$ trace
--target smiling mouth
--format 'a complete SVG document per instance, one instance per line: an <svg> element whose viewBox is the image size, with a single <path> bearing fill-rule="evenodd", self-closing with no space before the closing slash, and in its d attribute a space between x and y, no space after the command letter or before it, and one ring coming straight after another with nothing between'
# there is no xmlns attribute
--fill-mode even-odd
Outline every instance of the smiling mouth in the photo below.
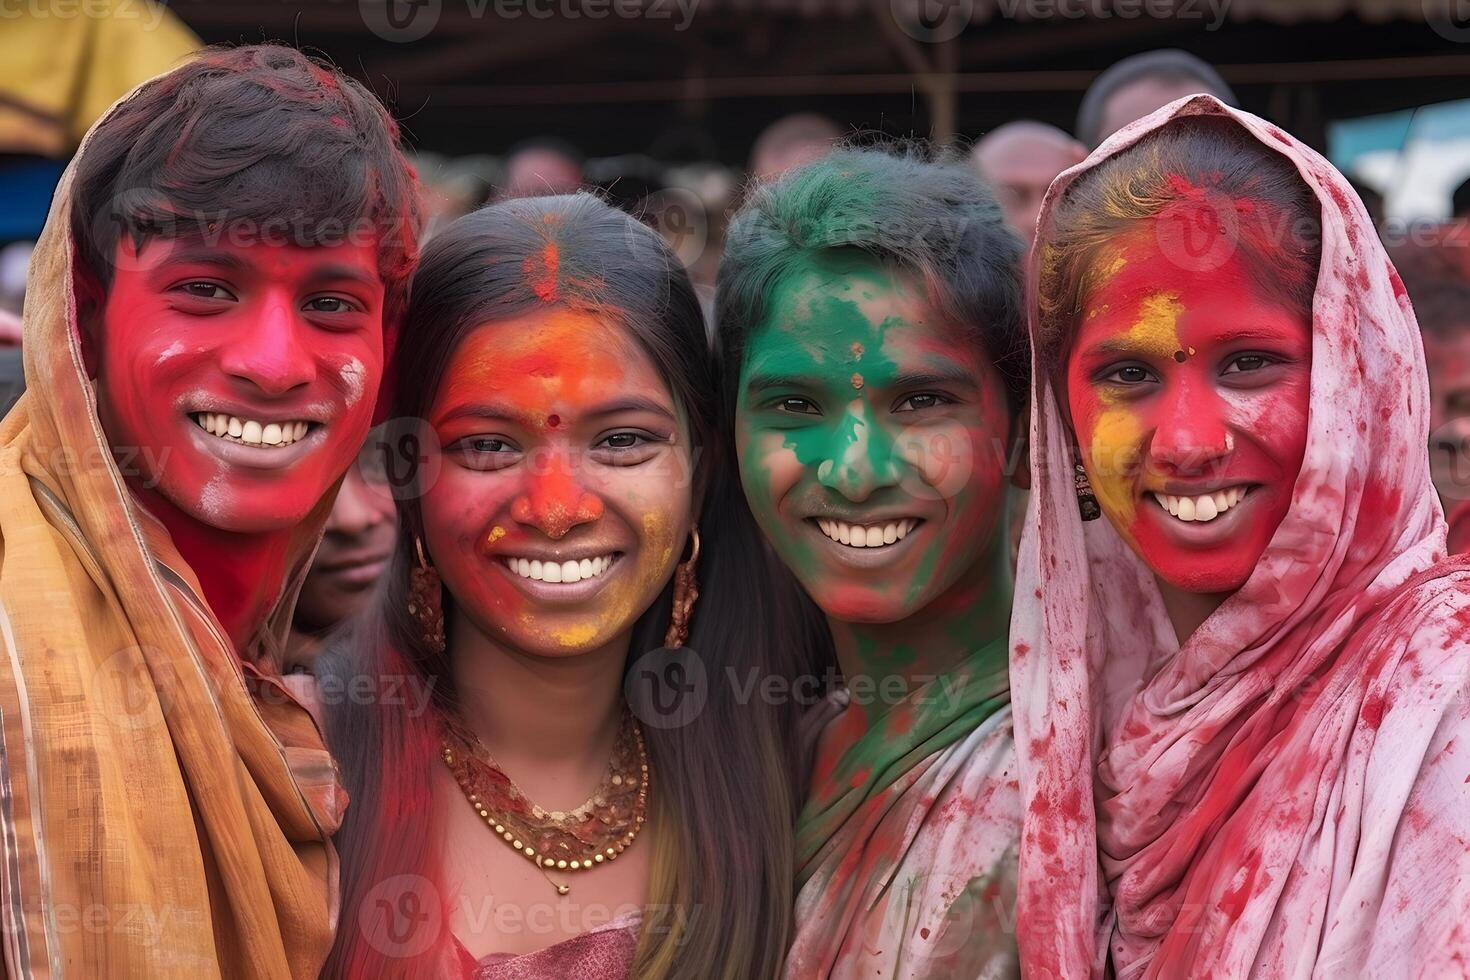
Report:
<svg viewBox="0 0 1470 980"><path fill-rule="evenodd" d="M522 578L540 582L558 584L568 584L602 576L622 557L622 552L612 552L595 558L557 562L507 556L500 559L512 573Z"/></svg>
<svg viewBox="0 0 1470 980"><path fill-rule="evenodd" d="M826 536L836 543L855 549L879 548L894 544L902 540L916 527L922 523L922 519L910 518L865 525L849 523L837 520L821 518L810 518Z"/></svg>
<svg viewBox="0 0 1470 980"><path fill-rule="evenodd" d="M1163 494L1156 492L1150 493L1161 508L1180 522L1189 523L1210 522L1236 506L1254 489L1254 485L1243 484L1210 493L1192 496Z"/></svg>
<svg viewBox="0 0 1470 980"><path fill-rule="evenodd" d="M206 432L226 442L264 448L279 448L292 445L304 438L321 424L307 420L298 420L265 423L221 413L195 412L190 415L193 422Z"/></svg>

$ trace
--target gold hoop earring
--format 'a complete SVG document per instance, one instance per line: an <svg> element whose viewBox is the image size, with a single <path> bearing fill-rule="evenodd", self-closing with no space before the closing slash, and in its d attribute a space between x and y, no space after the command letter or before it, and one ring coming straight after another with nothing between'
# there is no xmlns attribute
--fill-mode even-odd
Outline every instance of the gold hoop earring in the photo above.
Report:
<svg viewBox="0 0 1470 980"><path fill-rule="evenodd" d="M423 643L433 654L442 654L445 649L445 638L442 602L442 581L437 571L428 564L421 539L415 535L415 547L418 564L410 570L410 590L407 609L419 628Z"/></svg>
<svg viewBox="0 0 1470 980"><path fill-rule="evenodd" d="M699 595L695 570L700 550L700 537L696 526L691 528L692 548L690 556L679 564L675 572L675 583L671 621L665 636L664 647L672 649L684 647L689 637L689 623L694 605Z"/></svg>

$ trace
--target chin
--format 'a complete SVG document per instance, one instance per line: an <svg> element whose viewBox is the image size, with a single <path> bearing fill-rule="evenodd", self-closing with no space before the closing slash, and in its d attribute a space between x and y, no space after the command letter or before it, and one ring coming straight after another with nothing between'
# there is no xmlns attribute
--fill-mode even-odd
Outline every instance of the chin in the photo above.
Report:
<svg viewBox="0 0 1470 980"><path fill-rule="evenodd" d="M308 504L284 506L279 496L262 491L225 493L213 501L207 492L201 496L197 491L187 497L165 483L158 486L158 492L177 508L201 524L231 533L244 534L260 534L278 532L300 526L320 499L320 495Z"/></svg>
<svg viewBox="0 0 1470 980"><path fill-rule="evenodd" d="M854 588L849 586L825 589L820 588L809 590L813 600L826 616L841 622L864 624L882 624L902 621L912 615L913 611L908 605L878 594L868 588Z"/></svg>
<svg viewBox="0 0 1470 980"><path fill-rule="evenodd" d="M1200 556L1193 556L1191 560L1182 559L1170 563L1167 567L1149 563L1151 569L1157 577L1179 591L1203 595L1213 595L1233 593L1243 586L1249 577L1253 564L1243 569L1229 567L1199 568Z"/></svg>

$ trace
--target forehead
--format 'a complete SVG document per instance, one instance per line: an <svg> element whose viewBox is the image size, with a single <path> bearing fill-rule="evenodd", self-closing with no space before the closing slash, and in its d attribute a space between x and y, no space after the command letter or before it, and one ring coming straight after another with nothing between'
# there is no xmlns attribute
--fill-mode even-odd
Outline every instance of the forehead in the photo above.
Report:
<svg viewBox="0 0 1470 980"><path fill-rule="evenodd" d="M1239 249L1212 268L1200 268L1170 259L1146 221L1138 232L1120 238L1116 245L1099 253L1093 285L1081 302L1078 347L1123 337L1166 355L1193 341L1203 343L1222 328L1283 326L1289 324L1305 337L1311 330L1299 312L1264 294L1256 285Z"/></svg>
<svg viewBox="0 0 1470 980"><path fill-rule="evenodd" d="M1184 78L1163 78L1145 75L1131 81L1114 92L1106 102L1105 117L1113 128L1119 128L1156 110L1176 100L1190 95L1207 91L1207 86L1202 82Z"/></svg>
<svg viewBox="0 0 1470 980"><path fill-rule="evenodd" d="M479 325L460 341L451 358L445 375L450 382L439 399L491 394L532 399L544 397L606 397L627 386L646 394L653 390L668 397L668 390L652 361L621 324L588 312L557 307Z"/></svg>
<svg viewBox="0 0 1470 980"><path fill-rule="evenodd" d="M981 165L986 175L994 182L1014 185L1047 184L1076 160L1065 148L1054 141L1035 135L1019 135L1001 141L981 157Z"/></svg>
<svg viewBox="0 0 1470 980"><path fill-rule="evenodd" d="M827 367L850 375L855 356L870 364L878 359L897 360L922 357L925 352L958 356L967 348L959 332L933 307L917 274L890 266L855 249L803 255L787 271L772 292L765 316L752 332L743 369L819 371Z"/></svg>

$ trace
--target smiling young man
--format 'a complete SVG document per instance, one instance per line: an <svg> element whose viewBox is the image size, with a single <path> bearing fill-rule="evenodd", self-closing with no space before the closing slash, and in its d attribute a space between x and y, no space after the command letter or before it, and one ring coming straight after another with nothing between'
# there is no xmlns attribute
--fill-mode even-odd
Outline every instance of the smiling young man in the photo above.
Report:
<svg viewBox="0 0 1470 980"><path fill-rule="evenodd" d="M279 681L279 658L297 591L341 480L371 425L387 346L416 253L416 186L387 111L358 84L286 47L259 46L211 52L137 89L93 127L62 183L31 268L24 342L29 391L0 427L0 757L0 818L10 859L2 887L6 972L173 977L316 977L333 938L337 867L330 839L345 803L315 724Z"/></svg>
<svg viewBox="0 0 1470 980"><path fill-rule="evenodd" d="M1016 956L1005 913L1013 894L1020 818L1009 716L1006 642L1012 592L1003 506L1014 424L1025 382L1017 242L991 195L966 167L877 151L843 150L758 190L737 216L727 239L717 304L742 483L771 546L827 618L844 681L818 741L808 798L798 825L797 935L786 968L790 978L1001 976L1015 974Z"/></svg>

